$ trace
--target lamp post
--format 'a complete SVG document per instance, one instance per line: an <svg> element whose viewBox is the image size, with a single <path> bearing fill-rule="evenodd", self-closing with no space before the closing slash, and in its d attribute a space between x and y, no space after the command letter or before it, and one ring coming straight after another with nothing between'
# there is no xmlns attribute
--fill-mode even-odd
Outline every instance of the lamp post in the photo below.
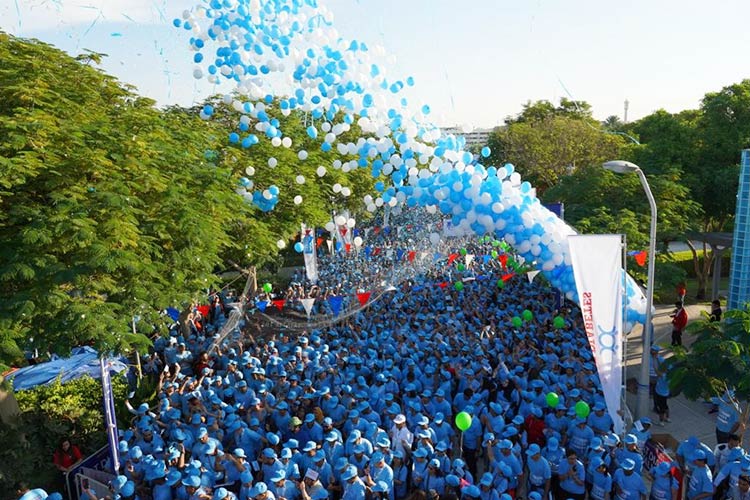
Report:
<svg viewBox="0 0 750 500"><path fill-rule="evenodd" d="M646 318L643 328L641 365L638 380L638 388L636 404L636 417L640 418L648 415L649 406L650 352L653 330L652 318L654 283L656 235L657 211L656 204L645 175L639 166L630 162L620 160L605 162L603 168L619 174L636 173L646 194L651 210L648 262Z"/></svg>

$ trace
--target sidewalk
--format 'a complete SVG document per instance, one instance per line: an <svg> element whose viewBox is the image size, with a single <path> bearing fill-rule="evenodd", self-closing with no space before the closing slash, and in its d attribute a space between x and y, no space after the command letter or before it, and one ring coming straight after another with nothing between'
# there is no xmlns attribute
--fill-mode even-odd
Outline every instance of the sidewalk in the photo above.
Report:
<svg viewBox="0 0 750 500"><path fill-rule="evenodd" d="M670 415L671 423L666 423L664 427L653 425L651 429L652 434L669 434L679 443L693 434L712 449L716 446L715 429L715 420L716 414L709 414L710 405L697 401L690 401L682 395L669 399ZM656 305L653 319L654 331L654 343L667 348L665 354L669 355L669 347L671 340L671 319L668 315L674 310L673 306ZM637 378L639 372L642 349L642 329L638 326L628 335L626 355L626 379ZM701 317L701 311L709 312L709 305L688 305L686 308L690 322ZM629 407L634 410L637 396L627 392L627 402ZM689 346L692 341L691 335L687 334L682 337L685 345ZM649 412L649 416L654 422L658 421L658 416L654 412ZM750 436L749 430L742 442L747 443Z"/></svg>

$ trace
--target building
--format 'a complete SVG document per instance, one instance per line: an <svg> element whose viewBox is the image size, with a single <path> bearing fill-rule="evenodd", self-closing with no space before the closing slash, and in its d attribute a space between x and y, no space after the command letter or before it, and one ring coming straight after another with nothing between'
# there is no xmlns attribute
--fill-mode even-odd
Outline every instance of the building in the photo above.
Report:
<svg viewBox="0 0 750 500"><path fill-rule="evenodd" d="M465 138L467 148L477 147L475 146L481 147L487 144L489 136L493 129L491 128L478 128L468 132L464 132L462 128L457 126L449 127L441 128L442 133L445 135L450 135L461 136Z"/></svg>
<svg viewBox="0 0 750 500"><path fill-rule="evenodd" d="M750 150L746 149L742 151L741 159L739 185L737 196L730 272L729 293L727 309L742 309L746 303L750 302Z"/></svg>

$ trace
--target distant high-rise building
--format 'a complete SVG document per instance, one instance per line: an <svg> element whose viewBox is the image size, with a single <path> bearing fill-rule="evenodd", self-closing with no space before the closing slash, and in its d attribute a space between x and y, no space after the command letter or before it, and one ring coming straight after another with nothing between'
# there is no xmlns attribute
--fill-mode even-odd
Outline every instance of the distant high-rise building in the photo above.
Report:
<svg viewBox="0 0 750 500"><path fill-rule="evenodd" d="M742 150L739 186L737 196L730 272L729 295L727 305L727 309L742 309L750 300L750 149Z"/></svg>
<svg viewBox="0 0 750 500"><path fill-rule="evenodd" d="M457 126L440 128L444 135L450 135L461 136L465 138L467 147L478 146L484 146L487 144L489 136L493 129L491 128L478 128L468 132L463 132L462 128Z"/></svg>

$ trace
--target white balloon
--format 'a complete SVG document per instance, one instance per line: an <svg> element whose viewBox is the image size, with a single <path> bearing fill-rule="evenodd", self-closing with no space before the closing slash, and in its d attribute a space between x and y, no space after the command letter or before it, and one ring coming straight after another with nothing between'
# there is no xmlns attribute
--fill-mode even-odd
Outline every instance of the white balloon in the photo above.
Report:
<svg viewBox="0 0 750 500"><path fill-rule="evenodd" d="M248 166L245 170L245 171L248 176L252 176L255 174L255 170L254 167L250 166Z"/></svg>
<svg viewBox="0 0 750 500"><path fill-rule="evenodd" d="M357 248L361 247L363 243L363 239L361 237L357 236L358 237L355 237L353 241L355 245Z"/></svg>
<svg viewBox="0 0 750 500"><path fill-rule="evenodd" d="M319 166L316 171L316 174L320 177L324 177L327 172L325 167L321 166Z"/></svg>
<svg viewBox="0 0 750 500"><path fill-rule="evenodd" d="M293 201L295 205L299 205L302 203L303 199L301 195L298 195L294 197Z"/></svg>
<svg viewBox="0 0 750 500"><path fill-rule="evenodd" d="M305 150L300 150L298 154L298 158L303 161L307 159L308 157L308 152Z"/></svg>
<svg viewBox="0 0 750 500"><path fill-rule="evenodd" d="M281 249L285 248L286 244L287 243L283 240L278 240L277 242L277 246L280 250Z"/></svg>
<svg viewBox="0 0 750 500"><path fill-rule="evenodd" d="M278 162L276 158L272 157L268 159L268 165L270 168L274 168L277 166Z"/></svg>
<svg viewBox="0 0 750 500"><path fill-rule="evenodd" d="M338 226L342 226L346 224L347 220L344 216L340 215L337 215L334 220Z"/></svg>
<svg viewBox="0 0 750 500"><path fill-rule="evenodd" d="M263 199L264 198L267 200L271 200L273 196L271 192L267 189L262 192Z"/></svg>
<svg viewBox="0 0 750 500"><path fill-rule="evenodd" d="M295 179L296 183L300 184L304 184L305 182L305 177L302 175L297 175Z"/></svg>
<svg viewBox="0 0 750 500"><path fill-rule="evenodd" d="M285 137L281 140L281 144L286 148L287 148L291 147L292 143L292 139L289 137Z"/></svg>
<svg viewBox="0 0 750 500"><path fill-rule="evenodd" d="M325 226L326 231L331 232L335 229L335 225L333 221L329 221L325 224L324 228Z"/></svg>
<svg viewBox="0 0 750 500"><path fill-rule="evenodd" d="M440 241L440 235L437 233L432 233L429 235L429 239L430 241L433 245L437 245Z"/></svg>
<svg viewBox="0 0 750 500"><path fill-rule="evenodd" d="M282 143L282 139L278 137L273 137L271 140L271 144L275 147L279 147Z"/></svg>
<svg viewBox="0 0 750 500"><path fill-rule="evenodd" d="M347 197L351 195L351 189L348 187L342 187L341 194L345 197Z"/></svg>
<svg viewBox="0 0 750 500"><path fill-rule="evenodd" d="M353 218L349 218L346 222L347 227L351 229L352 228L354 228L356 224L356 220Z"/></svg>
<svg viewBox="0 0 750 500"><path fill-rule="evenodd" d="M335 183L332 187L333 192L335 193L339 193L342 189L342 185L339 183Z"/></svg>

